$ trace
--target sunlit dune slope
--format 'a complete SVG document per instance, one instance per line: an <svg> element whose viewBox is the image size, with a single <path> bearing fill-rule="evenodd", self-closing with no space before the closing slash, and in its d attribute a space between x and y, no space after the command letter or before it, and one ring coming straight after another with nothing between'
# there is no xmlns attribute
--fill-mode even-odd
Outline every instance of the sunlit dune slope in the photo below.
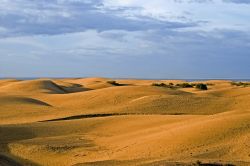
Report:
<svg viewBox="0 0 250 166"><path fill-rule="evenodd" d="M0 124L19 123L25 123L27 122L40 120L42 117L45 118L51 117L50 113L52 112L56 112L54 107L47 103L34 98L9 95L11 96L4 95L4 96L0 94L0 115L1 113L0 120Z"/></svg>
<svg viewBox="0 0 250 166"><path fill-rule="evenodd" d="M81 85L90 90L99 89L111 87L114 85L111 84L107 82L112 79L102 78L81 78L79 79L67 79L62 81L67 82L68 82Z"/></svg>
<svg viewBox="0 0 250 166"><path fill-rule="evenodd" d="M207 94L205 95L194 94L189 92L185 92L181 90L149 86L118 86L116 87L104 88L96 90L92 90L83 92L61 95L51 95L41 99L53 105L62 107L71 110L73 109L77 112L81 112L82 114L99 113L109 113L113 112L118 113L126 113L165 114L212 114L226 111L230 110L234 103L234 98L226 97L225 98ZM204 109L199 109L202 107Z"/></svg>
<svg viewBox="0 0 250 166"><path fill-rule="evenodd" d="M7 85L14 82L18 82L20 80L12 79L3 79L1 80L0 78L0 87L3 86Z"/></svg>
<svg viewBox="0 0 250 166"><path fill-rule="evenodd" d="M40 92L47 93L65 93L65 90L53 82L54 81L48 80L29 80L25 81L21 81L10 83L0 88L0 92L17 93L36 93Z"/></svg>
<svg viewBox="0 0 250 166"><path fill-rule="evenodd" d="M143 116L136 115L132 116L124 116L68 121L63 121L44 123L37 123L17 126L5 126L1 131L7 134L3 136L1 141L5 141L9 144L8 148L11 153L23 158L28 158L32 161L36 161L42 165L71 165L79 163L110 160L133 161L137 161L142 163L161 160L172 161L182 161L187 162L199 160L204 161L221 161L235 163L240 159L244 161L249 161L249 132L249 112L245 112L239 113L231 112L226 114L221 114L210 116L163 116L159 115ZM20 138L13 134L15 132L20 133Z"/></svg>

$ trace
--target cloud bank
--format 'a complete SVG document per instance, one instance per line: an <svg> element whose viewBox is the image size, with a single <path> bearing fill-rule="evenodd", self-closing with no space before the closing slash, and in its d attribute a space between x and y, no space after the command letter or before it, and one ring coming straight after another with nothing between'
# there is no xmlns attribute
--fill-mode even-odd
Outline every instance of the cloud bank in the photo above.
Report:
<svg viewBox="0 0 250 166"><path fill-rule="evenodd" d="M48 77L87 76L132 77L163 78L235 78L250 77L250 69L249 65L250 59L250 24L248 20L250 16L250 5L248 1L242 0L157 0L153 1L131 0L42 0L38 1L28 0L1 0L0 7L0 77L14 76L19 77L50 76Z"/></svg>

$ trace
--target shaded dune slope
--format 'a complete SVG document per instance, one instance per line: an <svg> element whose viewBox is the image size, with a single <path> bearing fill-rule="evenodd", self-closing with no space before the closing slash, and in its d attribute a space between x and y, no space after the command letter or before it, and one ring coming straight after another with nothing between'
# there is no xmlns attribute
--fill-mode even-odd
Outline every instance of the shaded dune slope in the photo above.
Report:
<svg viewBox="0 0 250 166"><path fill-rule="evenodd" d="M17 104L22 105L26 105L24 104L30 105L28 104L33 105L49 106L51 106L51 105L42 101L35 99L27 97L15 96L0 96L0 102L1 106L8 106Z"/></svg>

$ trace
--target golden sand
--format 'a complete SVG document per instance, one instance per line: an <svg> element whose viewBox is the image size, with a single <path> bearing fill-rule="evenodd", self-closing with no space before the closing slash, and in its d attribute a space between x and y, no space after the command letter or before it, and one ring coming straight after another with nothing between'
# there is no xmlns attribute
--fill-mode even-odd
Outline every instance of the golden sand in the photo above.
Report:
<svg viewBox="0 0 250 166"><path fill-rule="evenodd" d="M22 81L18 80L0 80L0 165L6 165L6 157L23 165L46 166L97 165L191 165L199 160L203 163L228 163L236 165L250 165L250 87L234 86L228 81L213 80L204 82L209 84L207 92L191 88L179 88L175 89L151 86L156 82L162 82L167 84L171 82L175 84L185 82L176 80L115 80L123 86L111 85L106 78L85 78L83 79L43 79Z"/></svg>

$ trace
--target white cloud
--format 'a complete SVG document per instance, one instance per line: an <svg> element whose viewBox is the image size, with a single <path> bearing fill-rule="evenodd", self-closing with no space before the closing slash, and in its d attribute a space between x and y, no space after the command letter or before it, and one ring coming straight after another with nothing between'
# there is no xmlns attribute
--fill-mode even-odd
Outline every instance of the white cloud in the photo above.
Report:
<svg viewBox="0 0 250 166"><path fill-rule="evenodd" d="M250 23L248 20L250 16L249 9L250 11L250 5L241 4L243 5L231 3L226 3L222 0L209 0L205 1L193 0L167 0L169 1L163 0L146 1L138 0L131 0L127 1L117 0L104 0L104 6L107 8L116 8L118 9L122 7L135 8L134 13L129 10L129 15L128 16L133 17L130 15L134 14L134 17L137 16L149 17L160 20L168 20L180 22L208 22L200 27L195 27L193 28L208 29L210 30L215 29L224 29L222 28L231 29L250 29ZM123 11L123 16L127 15L127 10Z"/></svg>
<svg viewBox="0 0 250 166"><path fill-rule="evenodd" d="M208 0L204 1L196 0L190 0L186 1L182 0L156 0L152 1L132 0L122 1L124 0L96 0L92 1L88 0L43 0L39 1L19 0L3 0L0 4L0 20L2 29L0 33L0 37L27 35L54 35L59 34L80 32L93 29L100 31L113 30L123 30L131 31L155 29L163 29L167 28L179 30L181 28L197 30L229 29L240 30L249 30L250 24L248 20L250 16L249 12L250 6L245 3L227 3L223 0Z"/></svg>

